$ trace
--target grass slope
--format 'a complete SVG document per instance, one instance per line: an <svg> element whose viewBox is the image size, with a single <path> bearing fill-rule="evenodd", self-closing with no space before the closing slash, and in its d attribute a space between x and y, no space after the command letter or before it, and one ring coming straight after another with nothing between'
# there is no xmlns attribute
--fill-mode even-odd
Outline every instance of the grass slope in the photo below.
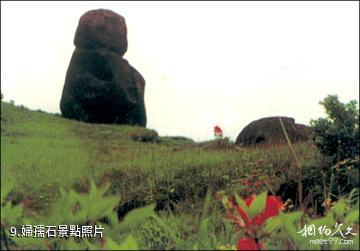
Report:
<svg viewBox="0 0 360 251"><path fill-rule="evenodd" d="M46 215L59 195L59 188L72 189L81 192L89 190L89 180L93 180L99 185L111 182L109 193L119 197L125 210L156 201L164 202L167 206L173 198L186 202L174 205L178 212L178 217L168 222L180 228L185 225L190 226L196 216L196 208L201 211L203 198L209 188L213 191L224 190L230 192L236 191L243 196L266 190L276 192L281 184L296 177L295 165L287 146L277 146L242 150L229 141L211 141L199 143L180 137L159 137L155 131L139 127L116 125L91 124L65 119L59 116L38 111L31 111L23 107L17 107L12 104L1 102L1 181L12 180L16 183L10 198L14 204L26 200L27 212ZM304 170L314 170L323 159L311 143L295 144L295 151ZM257 185L252 184L244 185L238 181L242 178L248 178L259 181Z"/></svg>
<svg viewBox="0 0 360 251"><path fill-rule="evenodd" d="M212 186L216 189L224 189L235 183L238 178L245 177L255 170L261 170L261 176L265 176L270 178L265 186L270 186L271 190L276 190L281 182L291 178L292 174L290 170L295 169L287 147L281 147L243 151L233 146L229 145L222 147L216 142L194 143L190 140L182 139L178 140L166 137L157 137L156 132L144 128L118 125L88 124L37 111L33 111L2 102L1 111L1 179L14 179L19 199L28 198L32 200L32 206L38 210L45 210L48 204L57 196L59 187L72 187L79 190L86 189L88 179L94 179L98 184L107 181L112 182L111 193L120 195L124 202L135 196L153 200L162 184L171 190L176 183L182 183L180 187L186 187L191 188L197 185L194 189L198 190L206 186ZM307 143L296 145L296 150L302 164L306 166L315 166L320 157L313 146ZM41 204L41 208L35 206ZM199 184L189 184L195 182Z"/></svg>

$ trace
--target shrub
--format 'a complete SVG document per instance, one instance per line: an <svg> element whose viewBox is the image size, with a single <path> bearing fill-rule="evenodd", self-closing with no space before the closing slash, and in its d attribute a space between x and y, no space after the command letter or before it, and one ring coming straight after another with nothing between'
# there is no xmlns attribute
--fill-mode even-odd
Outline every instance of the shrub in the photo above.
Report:
<svg viewBox="0 0 360 251"><path fill-rule="evenodd" d="M319 103L324 106L327 116L326 118L320 118L316 120L312 120L310 123L315 131L315 145L319 148L320 152L326 156L332 157L333 163L347 158L351 158L359 154L359 110L357 106L357 101L353 100L346 104L340 102L337 95L329 95L322 101Z"/></svg>
<svg viewBox="0 0 360 251"><path fill-rule="evenodd" d="M359 153L359 110L357 106L357 102L353 100L348 103L341 103L336 95L329 95L324 100L319 103L324 106L327 116L326 118L320 118L316 120L312 120L311 124L315 132L315 143L319 150L324 156L329 157L330 164L324 164L325 170L325 175L327 178L329 198L335 199L350 192L354 188L358 188L359 184L358 180L359 174L359 167L358 163Z"/></svg>

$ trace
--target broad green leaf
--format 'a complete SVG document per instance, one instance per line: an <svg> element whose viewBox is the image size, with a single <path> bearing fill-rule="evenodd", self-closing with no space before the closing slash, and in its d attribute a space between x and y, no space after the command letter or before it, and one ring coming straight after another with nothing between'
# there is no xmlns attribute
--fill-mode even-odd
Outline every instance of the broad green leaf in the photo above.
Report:
<svg viewBox="0 0 360 251"><path fill-rule="evenodd" d="M282 218L278 215L279 216L272 217L266 220L264 230L265 232L270 233L277 229L278 229L283 226L284 222L283 224ZM287 213L285 214L289 223L290 221L292 224L296 221L300 219L303 214L302 212L293 212L291 213Z"/></svg>
<svg viewBox="0 0 360 251"><path fill-rule="evenodd" d="M249 214L248 214L250 218L254 216L258 215L264 210L267 196L267 192L264 192L259 195L256 196L250 205L249 210Z"/></svg>
<svg viewBox="0 0 360 251"><path fill-rule="evenodd" d="M270 233L281 227L282 227L282 221L280 217L279 216L275 216L268 219L265 224L264 230L266 233Z"/></svg>

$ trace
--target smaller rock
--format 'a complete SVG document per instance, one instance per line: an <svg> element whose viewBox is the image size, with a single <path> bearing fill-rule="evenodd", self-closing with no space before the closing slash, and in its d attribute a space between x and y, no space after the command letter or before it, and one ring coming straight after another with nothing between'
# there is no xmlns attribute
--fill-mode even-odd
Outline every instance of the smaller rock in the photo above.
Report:
<svg viewBox="0 0 360 251"><path fill-rule="evenodd" d="M235 143L244 146L253 146L261 144L282 144L286 143L286 139L281 126L279 119L280 118L282 119L284 126L291 142L293 143L297 142L306 141L310 139L312 134L312 130L308 126L300 124L296 124L294 118L284 117L266 117L252 122L244 128L238 136Z"/></svg>

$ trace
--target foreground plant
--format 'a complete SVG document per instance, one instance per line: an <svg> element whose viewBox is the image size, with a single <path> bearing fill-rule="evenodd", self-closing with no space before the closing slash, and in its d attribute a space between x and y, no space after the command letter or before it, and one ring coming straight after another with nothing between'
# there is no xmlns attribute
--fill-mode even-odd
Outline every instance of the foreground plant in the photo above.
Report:
<svg viewBox="0 0 360 251"><path fill-rule="evenodd" d="M142 224L146 219L154 214L154 205L152 204L142 208L133 210L125 216L123 220L119 222L116 213L113 209L118 205L120 199L116 196L105 196L110 184L108 184L102 188L98 188L94 181L90 181L90 188L88 193L78 193L73 190L67 191L60 189L60 196L54 204L48 215L41 216L39 215L29 216L24 209L22 204L15 206L11 206L11 201L5 201L13 187L13 183L7 182L2 183L1 192L1 250L24 249L33 249L38 250L46 248L48 250L133 250L139 249L139 245L130 233L130 229ZM36 236L36 230L41 226L58 226L76 226L80 227L85 226L99 226L104 232L97 236L86 238L79 238L69 235L66 230L66 238L59 237L59 235L51 237L44 232L42 237ZM18 230L19 228L29 229L29 233L24 236L25 232Z"/></svg>
<svg viewBox="0 0 360 251"><path fill-rule="evenodd" d="M343 198L336 202L331 203L331 207L328 213L324 217L312 218L306 215L303 211L299 211L288 213L283 212L284 207L281 200L273 196L268 196L266 192L256 195L252 195L244 200L235 194L231 199L227 198L224 194L220 194L220 197L226 210L226 219L230 220L234 225L239 238L236 244L237 250L259 250L263 249L280 250L298 249L303 250L320 250L324 249L343 250L356 250L359 244L359 194L356 188L347 198Z"/></svg>
<svg viewBox="0 0 360 251"><path fill-rule="evenodd" d="M348 103L341 103L339 100L337 95L329 95L324 100L319 103L324 106L327 117L325 118L320 118L316 120L312 120L310 123L315 131L315 142L321 153L332 158L334 163L347 158L351 158L359 154L359 109L356 100L353 100Z"/></svg>
<svg viewBox="0 0 360 251"><path fill-rule="evenodd" d="M265 221L270 218L277 215L283 209L283 205L280 199L279 199L274 196L268 196L266 191L257 196L253 194L244 200L235 194L233 199L228 199L225 195L222 199L227 211L227 218L233 222L242 233L242 237L237 241L237 250L258 250L263 248L264 246L261 240L264 236L262 230L262 226ZM236 204L232 201L235 199Z"/></svg>

